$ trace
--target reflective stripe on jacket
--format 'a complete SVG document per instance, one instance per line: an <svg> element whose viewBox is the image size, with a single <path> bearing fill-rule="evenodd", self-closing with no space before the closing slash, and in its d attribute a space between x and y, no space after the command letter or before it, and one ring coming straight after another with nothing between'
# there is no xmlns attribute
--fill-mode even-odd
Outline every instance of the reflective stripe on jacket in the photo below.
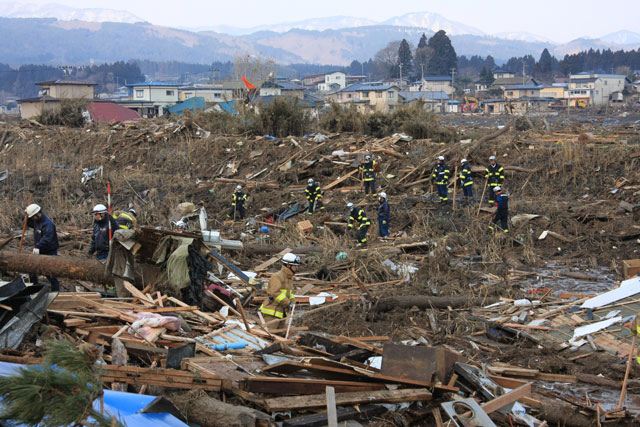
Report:
<svg viewBox="0 0 640 427"><path fill-rule="evenodd" d="M447 185L450 173L450 168L445 164L437 165L434 170L432 177L436 180L436 185Z"/></svg>
<svg viewBox="0 0 640 427"><path fill-rule="evenodd" d="M322 199L322 192L319 185L314 183L315 184L309 185L307 186L305 190L307 201L312 202L318 199Z"/></svg>
<svg viewBox="0 0 640 427"><path fill-rule="evenodd" d="M353 228L353 223L357 221L360 223L359 229L365 226L370 226L371 224L363 209L354 206L350 213L348 225L349 228Z"/></svg>
<svg viewBox="0 0 640 427"><path fill-rule="evenodd" d="M504 185L504 168L497 163L494 165L489 164L485 170L485 177L488 181L489 185L490 186Z"/></svg>
<svg viewBox="0 0 640 427"><path fill-rule="evenodd" d="M359 170L363 172L364 181L371 181L375 179L375 169L377 168L377 164L379 164L375 161L371 161L359 166Z"/></svg>
<svg viewBox="0 0 640 427"><path fill-rule="evenodd" d="M242 192L234 192L232 195L232 206L236 206L236 202L239 206L243 206L247 198L247 195Z"/></svg>
<svg viewBox="0 0 640 427"><path fill-rule="evenodd" d="M466 186L473 185L473 181L471 168L469 164L470 163L465 163L462 168L461 173L460 171L459 177L463 184L463 186Z"/></svg>
<svg viewBox="0 0 640 427"><path fill-rule="evenodd" d="M261 305L260 309L261 313L281 318L285 317L287 309L290 303L295 297L293 292L294 288L292 280L294 274L288 267L283 266L280 271L272 276L269 281L267 288L267 300Z"/></svg>

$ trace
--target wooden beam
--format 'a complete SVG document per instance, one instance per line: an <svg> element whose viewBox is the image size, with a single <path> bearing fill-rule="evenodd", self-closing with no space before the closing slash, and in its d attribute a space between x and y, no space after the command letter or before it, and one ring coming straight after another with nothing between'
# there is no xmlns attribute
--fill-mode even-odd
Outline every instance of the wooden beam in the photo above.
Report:
<svg viewBox="0 0 640 427"><path fill-rule="evenodd" d="M340 406L347 405L355 405L365 403L393 403L423 401L431 400L432 395L427 389L402 389L398 390L388 390L342 393L336 393L336 405ZM324 408L326 405L326 396L324 393L315 395L282 397L266 399L263 402L264 407L270 411L296 410L310 408Z"/></svg>
<svg viewBox="0 0 640 427"><path fill-rule="evenodd" d="M514 402L525 396L531 395L532 389L532 383L527 383L482 405L481 406L485 413L489 414L498 410L505 406Z"/></svg>
<svg viewBox="0 0 640 427"><path fill-rule="evenodd" d="M290 378L272 377L256 376L247 378L243 386L246 391L257 393L301 395L320 394L324 392L326 386L333 386L336 393L356 392L382 390L386 389L385 384L375 383L368 383L355 381L332 380L297 378Z"/></svg>
<svg viewBox="0 0 640 427"><path fill-rule="evenodd" d="M323 188L324 191L331 189L339 184L343 182L358 172L358 169L355 169L350 172L335 180Z"/></svg>
<svg viewBox="0 0 640 427"><path fill-rule="evenodd" d="M335 392L334 388L330 386L326 386L326 395L327 417L328 427L338 427L337 413Z"/></svg>

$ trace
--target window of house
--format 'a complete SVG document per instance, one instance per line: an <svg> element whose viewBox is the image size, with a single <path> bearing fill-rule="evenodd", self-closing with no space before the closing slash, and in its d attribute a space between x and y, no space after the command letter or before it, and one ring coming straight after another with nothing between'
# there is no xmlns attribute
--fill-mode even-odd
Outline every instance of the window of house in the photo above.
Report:
<svg viewBox="0 0 640 427"><path fill-rule="evenodd" d="M166 92L166 96L172 96L174 95L174 91L172 90L167 90Z"/></svg>
<svg viewBox="0 0 640 427"><path fill-rule="evenodd" d="M142 98L144 95L144 90L135 90L135 94L136 98Z"/></svg>
<svg viewBox="0 0 640 427"><path fill-rule="evenodd" d="M382 92L378 92L377 95L378 98L382 98Z"/></svg>
<svg viewBox="0 0 640 427"><path fill-rule="evenodd" d="M607 85L608 83L608 82L606 79L604 82L604 85Z"/></svg>
<svg viewBox="0 0 640 427"><path fill-rule="evenodd" d="M219 93L215 93L214 96L214 98L220 98L223 96Z"/></svg>
<svg viewBox="0 0 640 427"><path fill-rule="evenodd" d="M507 94L509 96L513 96L513 92L512 91L508 91Z"/></svg>
<svg viewBox="0 0 640 427"><path fill-rule="evenodd" d="M348 94L347 97L348 98L352 98L352 94Z"/></svg>
<svg viewBox="0 0 640 427"><path fill-rule="evenodd" d="M394 97L394 93L395 92L392 91L388 92L388 96L389 98L393 98Z"/></svg>

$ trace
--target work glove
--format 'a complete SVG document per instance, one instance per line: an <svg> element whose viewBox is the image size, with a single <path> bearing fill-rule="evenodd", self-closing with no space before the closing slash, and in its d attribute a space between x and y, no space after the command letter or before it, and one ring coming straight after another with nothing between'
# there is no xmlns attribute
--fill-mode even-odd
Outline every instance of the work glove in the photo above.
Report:
<svg viewBox="0 0 640 427"><path fill-rule="evenodd" d="M353 229L353 224L348 224L348 228L349 230Z"/></svg>
<svg viewBox="0 0 640 427"><path fill-rule="evenodd" d="M35 255L39 255L40 251L38 248L34 248L33 250L33 254Z"/></svg>
<svg viewBox="0 0 640 427"><path fill-rule="evenodd" d="M386 219L385 221L384 219L382 222L383 225L386 225L387 223Z"/></svg>

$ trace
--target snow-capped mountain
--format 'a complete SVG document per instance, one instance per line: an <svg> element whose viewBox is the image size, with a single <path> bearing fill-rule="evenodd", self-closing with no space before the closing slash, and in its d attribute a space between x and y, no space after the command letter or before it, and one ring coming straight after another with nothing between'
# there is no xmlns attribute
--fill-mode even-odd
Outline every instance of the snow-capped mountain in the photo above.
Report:
<svg viewBox="0 0 640 427"><path fill-rule="evenodd" d="M492 34L492 36L502 39L524 41L528 42L549 43L554 43L551 39L536 34L525 32L501 32L499 33Z"/></svg>
<svg viewBox="0 0 640 427"><path fill-rule="evenodd" d="M271 31L281 33L287 32L292 29L299 29L313 31L322 31L330 29L351 28L364 26L375 25L377 22L364 18L360 18L345 16L334 16L330 17L314 18L300 21L279 23L280 24L264 25L248 28L241 28L221 25L203 28L191 28L192 31L201 31L212 30L218 32L234 35L246 35L261 31Z"/></svg>
<svg viewBox="0 0 640 427"><path fill-rule="evenodd" d="M458 35L467 34L481 36L487 35L484 32L474 27L454 21L449 20L438 14L426 12L418 12L414 13L409 13L401 16L395 17L378 24L381 25L389 25L407 27L413 27L429 29L435 32L442 30L446 31L450 35Z"/></svg>
<svg viewBox="0 0 640 427"><path fill-rule="evenodd" d="M126 11L95 8L80 9L58 4L52 3L41 5L29 3L11 2L0 2L0 17L17 18L56 18L60 20L68 21L75 20L93 22L107 22L130 23L140 22L144 20Z"/></svg>
<svg viewBox="0 0 640 427"><path fill-rule="evenodd" d="M640 33L634 32L627 30L621 30L616 32L605 35L600 38L600 40L607 42L621 45L640 44Z"/></svg>

